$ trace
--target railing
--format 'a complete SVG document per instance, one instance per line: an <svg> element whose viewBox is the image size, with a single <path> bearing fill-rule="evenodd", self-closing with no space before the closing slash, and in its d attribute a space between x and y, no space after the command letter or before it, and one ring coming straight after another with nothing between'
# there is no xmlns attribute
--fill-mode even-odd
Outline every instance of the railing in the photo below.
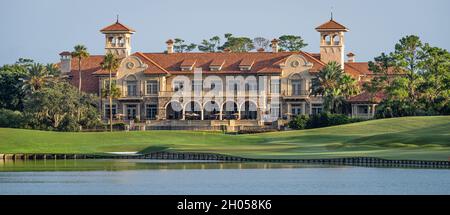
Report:
<svg viewBox="0 0 450 215"><path fill-rule="evenodd" d="M238 92L230 91L223 91L222 96L225 97L229 96L236 97L254 97L266 95L264 91L236 91ZM204 97L210 95L211 97L216 96L219 94L215 94L211 95L212 94L208 92L210 91L202 91L198 92L192 91L184 91L178 95L185 96L192 96L196 95ZM171 97L175 95L176 91L159 91L158 96L161 97Z"/></svg>
<svg viewBox="0 0 450 215"><path fill-rule="evenodd" d="M293 92L289 92L283 91L283 93L281 95L285 97L309 97L310 93L310 91L304 90L300 90L302 91Z"/></svg>
<svg viewBox="0 0 450 215"><path fill-rule="evenodd" d="M138 92L130 94L127 92L126 91L125 95L121 96L121 98L132 98L130 99L142 98L145 94L141 91L139 92Z"/></svg>

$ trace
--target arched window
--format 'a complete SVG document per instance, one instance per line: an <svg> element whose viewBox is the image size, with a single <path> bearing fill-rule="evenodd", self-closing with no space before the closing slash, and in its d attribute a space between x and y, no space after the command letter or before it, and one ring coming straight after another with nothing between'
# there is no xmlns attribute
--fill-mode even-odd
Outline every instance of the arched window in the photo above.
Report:
<svg viewBox="0 0 450 215"><path fill-rule="evenodd" d="M327 45L331 45L331 36L329 35L325 35L324 38L325 44Z"/></svg>
<svg viewBox="0 0 450 215"><path fill-rule="evenodd" d="M170 101L166 106L166 118L170 120L171 119L176 119L178 120L183 118L183 109L181 103L177 101Z"/></svg>
<svg viewBox="0 0 450 215"><path fill-rule="evenodd" d="M340 43L340 36L338 35L334 35L333 38L333 45L339 45Z"/></svg>
<svg viewBox="0 0 450 215"><path fill-rule="evenodd" d="M118 41L119 47L124 47L125 41L123 37L118 37Z"/></svg>

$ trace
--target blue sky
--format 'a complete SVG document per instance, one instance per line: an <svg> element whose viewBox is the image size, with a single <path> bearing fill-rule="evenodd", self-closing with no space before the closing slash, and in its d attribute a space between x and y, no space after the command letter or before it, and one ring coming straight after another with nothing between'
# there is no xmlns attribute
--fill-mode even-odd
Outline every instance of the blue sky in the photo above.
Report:
<svg viewBox="0 0 450 215"><path fill-rule="evenodd" d="M305 1L295 0L231 0L223 1L201 0L107 0L79 0L75 1L61 0L1 0L0 5L1 10L0 17L0 64L13 63L20 57L31 58L43 63L59 61L58 53L64 50L71 50L75 44L84 44L92 54L103 54L104 39L99 30L115 21L116 14L120 14L120 21L136 30L132 43L133 51L152 52L162 52L165 48L165 41L169 38L182 38L190 42L199 43L202 39L230 32L235 35L252 37L261 36L271 39L284 34L293 34L302 36L309 45L303 50L311 52L319 52L319 34L313 29L330 18L330 8L334 7L334 19L350 29L346 36L346 52L355 52L358 61L367 61L383 52L390 52L399 38L409 34L419 35L423 41L450 50L450 0L374 0L370 1L354 0L309 0Z"/></svg>

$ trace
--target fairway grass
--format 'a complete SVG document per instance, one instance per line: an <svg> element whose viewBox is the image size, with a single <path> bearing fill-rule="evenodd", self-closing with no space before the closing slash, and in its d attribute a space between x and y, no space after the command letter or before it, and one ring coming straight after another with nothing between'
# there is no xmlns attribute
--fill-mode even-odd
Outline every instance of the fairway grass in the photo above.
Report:
<svg viewBox="0 0 450 215"><path fill-rule="evenodd" d="M137 151L142 153L159 151L216 153L250 158L287 159L335 158L344 157L374 157L390 159L433 160L449 160L450 154L450 116L434 116L432 117L410 117L376 120L324 128L298 131L289 131L247 135L228 135L216 132L172 131L151 131L86 133L82 132L53 132L4 128L0 128L0 153L84 153L89 154L93 153L122 152Z"/></svg>

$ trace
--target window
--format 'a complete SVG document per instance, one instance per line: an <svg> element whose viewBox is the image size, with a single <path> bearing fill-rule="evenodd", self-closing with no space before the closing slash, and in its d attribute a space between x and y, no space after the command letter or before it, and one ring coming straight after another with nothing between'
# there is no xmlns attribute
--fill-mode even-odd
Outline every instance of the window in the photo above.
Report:
<svg viewBox="0 0 450 215"><path fill-rule="evenodd" d="M124 37L119 37L118 40L119 46L122 47L124 46L125 42L123 38Z"/></svg>
<svg viewBox="0 0 450 215"><path fill-rule="evenodd" d="M292 95L298 96L296 95L301 95L301 80L293 80L291 81L292 89Z"/></svg>
<svg viewBox="0 0 450 215"><path fill-rule="evenodd" d="M295 116L298 115L302 114L302 109L300 104L292 104L291 107L291 114Z"/></svg>
<svg viewBox="0 0 450 215"><path fill-rule="evenodd" d="M280 105L278 104L271 104L270 113L271 117L274 118L279 118L280 116Z"/></svg>
<svg viewBox="0 0 450 215"><path fill-rule="evenodd" d="M157 95L158 93L158 81L154 80L151 80L147 81L147 85L146 92L147 90L147 95Z"/></svg>
<svg viewBox="0 0 450 215"><path fill-rule="evenodd" d="M137 96L137 81L127 81L127 90L128 96Z"/></svg>
<svg viewBox="0 0 450 215"><path fill-rule="evenodd" d="M321 104L311 104L311 113L312 115L316 115L321 113L323 109L323 105Z"/></svg>
<svg viewBox="0 0 450 215"><path fill-rule="evenodd" d="M136 118L137 114L137 105L135 104L128 104L130 105L126 105L126 107L127 119L131 120Z"/></svg>
<svg viewBox="0 0 450 215"><path fill-rule="evenodd" d="M152 120L156 119L157 113L157 105L155 104L147 104L146 107L146 117L147 119Z"/></svg>
<svg viewBox="0 0 450 215"><path fill-rule="evenodd" d="M271 80L271 93L275 94L279 94L280 92L280 80Z"/></svg>
<svg viewBox="0 0 450 215"><path fill-rule="evenodd" d="M340 36L338 35L334 35L333 38L333 44L335 45L339 45L340 43Z"/></svg>
<svg viewBox="0 0 450 215"><path fill-rule="evenodd" d="M358 105L357 113L360 114L368 114L369 112L368 108L369 109L367 105L360 105L359 107Z"/></svg>
<svg viewBox="0 0 450 215"><path fill-rule="evenodd" d="M109 104L105 104L104 109L105 107L104 111L105 109L105 118L109 118L110 116L110 108ZM112 110L113 118L117 117L116 116L117 110L116 104L113 104L112 106Z"/></svg>
<svg viewBox="0 0 450 215"><path fill-rule="evenodd" d="M184 86L184 82L182 81L174 81L173 90L176 92L183 90Z"/></svg>

